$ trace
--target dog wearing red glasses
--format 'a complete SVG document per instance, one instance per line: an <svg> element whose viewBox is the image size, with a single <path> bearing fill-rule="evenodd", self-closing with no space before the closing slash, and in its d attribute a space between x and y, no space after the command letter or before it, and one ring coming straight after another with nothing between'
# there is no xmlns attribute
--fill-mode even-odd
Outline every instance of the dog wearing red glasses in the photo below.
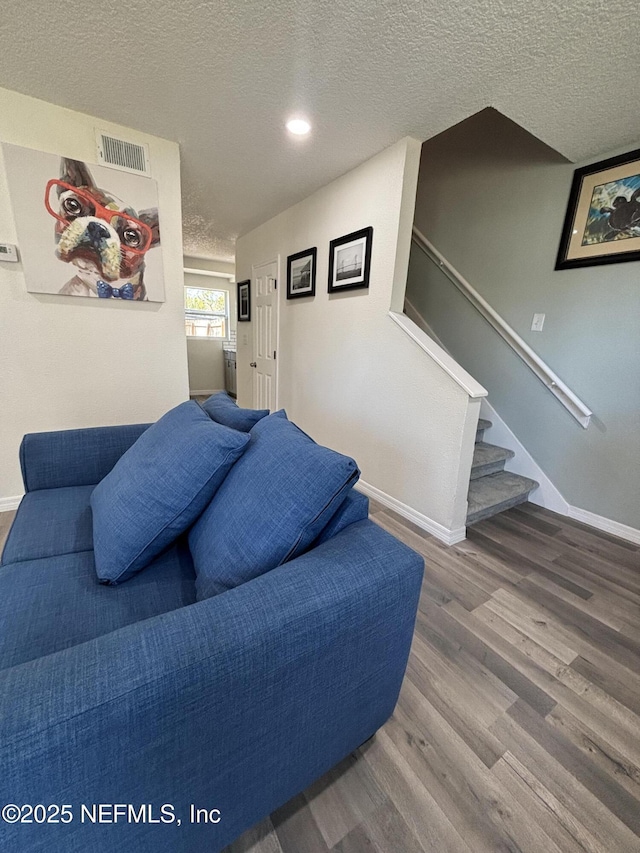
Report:
<svg viewBox="0 0 640 853"><path fill-rule="evenodd" d="M56 255L61 260L71 264L76 268L76 274L58 291L64 295L130 299L142 301L147 299L144 277L146 251L160 244L158 211L154 208L137 212L130 206L124 204L112 194L97 187L86 164L79 161L62 158L60 180L53 180L48 183L45 201L48 210L55 218Z"/></svg>

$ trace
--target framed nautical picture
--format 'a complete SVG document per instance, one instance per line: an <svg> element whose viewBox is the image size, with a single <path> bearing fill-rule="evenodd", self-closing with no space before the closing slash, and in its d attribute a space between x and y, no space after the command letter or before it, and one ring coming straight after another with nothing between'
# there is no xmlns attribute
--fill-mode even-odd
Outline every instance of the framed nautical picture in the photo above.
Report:
<svg viewBox="0 0 640 853"><path fill-rule="evenodd" d="M371 226L358 231L353 232L330 242L328 289L329 293L369 287L373 230Z"/></svg>
<svg viewBox="0 0 640 853"><path fill-rule="evenodd" d="M313 247L287 257L287 299L315 296L317 247Z"/></svg>

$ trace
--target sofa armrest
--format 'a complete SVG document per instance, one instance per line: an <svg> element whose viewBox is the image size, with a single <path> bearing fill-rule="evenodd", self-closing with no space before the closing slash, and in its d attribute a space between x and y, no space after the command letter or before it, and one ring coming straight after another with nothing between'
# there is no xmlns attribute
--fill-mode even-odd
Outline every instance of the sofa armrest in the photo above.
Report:
<svg viewBox="0 0 640 853"><path fill-rule="evenodd" d="M26 434L23 439L20 448L20 461L25 492L43 489L96 484L106 476L123 454L147 428L150 424L136 424Z"/></svg>
<svg viewBox="0 0 640 853"><path fill-rule="evenodd" d="M91 849L107 853L124 850L216 853L250 826L291 798L369 738L394 710L409 654L423 570L423 559L367 519L352 525L314 550L242 586L205 601L132 625L78 646L0 672L0 803L67 803L78 816L81 803L151 804L157 817L162 804L172 804L183 826L97 825L74 818L71 824L46 826L0 824L0 848L30 853L46 842L48 850L74 853ZM189 824L189 804L222 812L218 825Z"/></svg>

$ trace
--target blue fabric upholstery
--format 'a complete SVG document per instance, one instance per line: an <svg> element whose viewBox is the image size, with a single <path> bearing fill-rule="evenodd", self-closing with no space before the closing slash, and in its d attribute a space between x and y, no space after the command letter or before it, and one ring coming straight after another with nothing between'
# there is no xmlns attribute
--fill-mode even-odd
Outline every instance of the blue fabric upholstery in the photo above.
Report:
<svg viewBox="0 0 640 853"><path fill-rule="evenodd" d="M349 481L303 530L285 564L226 593L196 603L195 575L185 536L124 586L98 584L91 550L11 563L0 568L0 803L69 803L75 820L69 824L6 823L0 820L0 850L24 853L218 853L249 827L294 796L370 737L391 714L398 696L410 647L423 569L423 559L368 520L354 521L367 510L365 498L351 491ZM9 539L14 554L79 547L89 535L85 506L96 480L108 473L144 426L32 436L23 444L22 463L28 493ZM292 468L286 473L295 492L296 479L331 481L332 466L309 439L294 429L279 436L271 450ZM182 826L119 819L115 824L80 820L82 803L130 803L157 822L162 804L172 803ZM189 822L189 804L221 810L222 820L216 825ZM236 531L252 537L258 532L249 513ZM265 478L269 468L261 453L256 456L268 495L275 485ZM283 521L286 532L300 509L296 503ZM296 557L314 540L314 548Z"/></svg>
<svg viewBox="0 0 640 853"><path fill-rule="evenodd" d="M2 564L88 550L93 548L92 517L89 501L94 486L78 486L54 489L45 489L27 493L22 500L13 523L2 554Z"/></svg>
<svg viewBox="0 0 640 853"><path fill-rule="evenodd" d="M369 499L363 494L352 488L348 492L346 497L339 508L314 543L312 547L316 547L334 536L349 525L361 520L368 518L369 510Z"/></svg>
<svg viewBox="0 0 640 853"><path fill-rule="evenodd" d="M229 427L248 433L256 423L269 414L269 410L257 410L240 408L232 398L225 392L218 392L202 403L202 407L213 420Z"/></svg>
<svg viewBox="0 0 640 853"><path fill-rule="evenodd" d="M95 561L99 580L112 584L121 583L143 568L192 524L208 504L234 463L242 454L249 440L248 436L213 422L195 401L188 401L171 410L142 434L138 440L118 461L112 470L95 489L91 497L93 517Z"/></svg>
<svg viewBox="0 0 640 853"><path fill-rule="evenodd" d="M147 570L123 585L113 588L100 584L96 576L92 550L7 565L0 568L0 669L14 666L85 642L141 620L191 604L195 601L195 576L188 546L183 542L158 557Z"/></svg>
<svg viewBox="0 0 640 853"><path fill-rule="evenodd" d="M225 594L129 626L81 644L0 672L0 803L71 803L77 816L81 803L150 803L158 816L161 803L172 803L183 825L69 823L48 825L0 823L0 849L25 853L203 853L218 853L239 834L294 796L370 737L393 712L406 665L422 578L422 559L370 521L360 521L303 556ZM223 818L218 825L189 824L189 803L219 809ZM104 589L105 597L120 590Z"/></svg>
<svg viewBox="0 0 640 853"><path fill-rule="evenodd" d="M318 445L287 419L283 410L260 420L252 430L247 451L228 476L214 499L190 531L189 542L197 574L196 589L200 600L227 590L270 570L305 551L317 537L335 513L359 475L356 463L350 458Z"/></svg>
<svg viewBox="0 0 640 853"><path fill-rule="evenodd" d="M25 491L96 484L106 476L121 456L138 438L148 428L148 424L92 428L29 434L24 436L20 449L20 461Z"/></svg>

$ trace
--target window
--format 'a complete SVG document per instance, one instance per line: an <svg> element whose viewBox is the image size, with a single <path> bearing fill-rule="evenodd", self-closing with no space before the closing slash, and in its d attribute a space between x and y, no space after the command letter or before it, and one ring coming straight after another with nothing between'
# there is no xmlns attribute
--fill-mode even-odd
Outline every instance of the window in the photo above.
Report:
<svg viewBox="0 0 640 853"><path fill-rule="evenodd" d="M185 324L187 337L195 337L225 339L229 337L228 292L224 290L217 290L206 288L185 287Z"/></svg>

